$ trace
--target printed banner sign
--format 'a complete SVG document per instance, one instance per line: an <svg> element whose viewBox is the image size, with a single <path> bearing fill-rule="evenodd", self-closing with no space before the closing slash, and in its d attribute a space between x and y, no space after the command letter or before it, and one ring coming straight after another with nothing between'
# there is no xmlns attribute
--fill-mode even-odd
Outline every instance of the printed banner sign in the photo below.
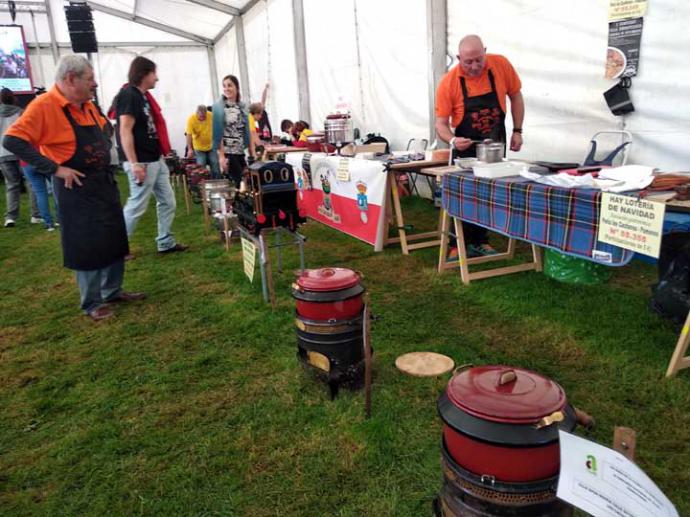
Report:
<svg viewBox="0 0 690 517"><path fill-rule="evenodd" d="M386 227L387 175L382 162L314 153L310 155L299 153L288 153L285 160L293 166L298 190L298 204L300 211L310 218L320 222L375 246L376 251L383 250L383 238Z"/></svg>
<svg viewBox="0 0 690 517"><path fill-rule="evenodd" d="M618 452L582 438L563 431L559 431L560 453L560 472L557 493L557 497L592 515L599 517L641 517L645 516L666 517L675 517L679 515L673 504L641 469Z"/></svg>
<svg viewBox="0 0 690 517"><path fill-rule="evenodd" d="M598 240L610 244L656 258L659 257L665 210L665 204L648 200L627 196L609 193L602 193L598 235Z"/></svg>
<svg viewBox="0 0 690 517"><path fill-rule="evenodd" d="M616 79L622 77L632 77L637 75L639 64L639 60L643 22L643 17L619 21L609 22L609 30L605 77L608 79Z"/></svg>
<svg viewBox="0 0 690 517"><path fill-rule="evenodd" d="M647 0L610 0L608 17L610 22L626 19L643 17L646 13L647 7Z"/></svg>
<svg viewBox="0 0 690 517"><path fill-rule="evenodd" d="M243 258L244 268L244 272L251 282L253 282L254 273L255 269L256 253L257 248L255 244L251 241L243 237L241 238Z"/></svg>

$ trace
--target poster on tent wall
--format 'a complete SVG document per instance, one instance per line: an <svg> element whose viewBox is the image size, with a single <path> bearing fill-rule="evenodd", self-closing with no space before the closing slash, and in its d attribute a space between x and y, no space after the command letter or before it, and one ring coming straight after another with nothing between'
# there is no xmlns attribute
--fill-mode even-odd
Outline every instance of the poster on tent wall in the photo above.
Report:
<svg viewBox="0 0 690 517"><path fill-rule="evenodd" d="M34 93L27 49L24 36L23 27L18 25L0 25L0 88L7 88L11 90L15 93Z"/></svg>
<svg viewBox="0 0 690 517"><path fill-rule="evenodd" d="M624 77L635 77L638 71L643 19L647 9L647 0L609 0L609 23L608 44L606 60L605 79L616 79Z"/></svg>
<svg viewBox="0 0 690 517"><path fill-rule="evenodd" d="M636 76L638 71L643 23L643 17L617 21L609 23L608 47L607 52L605 77L608 79L615 79L623 77L632 77Z"/></svg>
<svg viewBox="0 0 690 517"><path fill-rule="evenodd" d="M378 251L383 250L383 239L386 221L387 175L382 162L307 153L288 153L285 160L293 167L298 191L298 205L301 213L310 218L370 244Z"/></svg>

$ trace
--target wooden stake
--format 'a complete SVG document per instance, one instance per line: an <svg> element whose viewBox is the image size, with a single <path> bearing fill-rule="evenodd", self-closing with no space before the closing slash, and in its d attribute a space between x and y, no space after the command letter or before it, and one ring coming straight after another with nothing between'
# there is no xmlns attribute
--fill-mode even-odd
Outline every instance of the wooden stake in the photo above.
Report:
<svg viewBox="0 0 690 517"><path fill-rule="evenodd" d="M626 427L615 427L614 431L613 446L614 450L622 454L631 461L634 461L634 457L636 444L636 433L633 429Z"/></svg>
<svg viewBox="0 0 690 517"><path fill-rule="evenodd" d="M191 214L190 213L190 207L189 194L186 175L185 173L182 177L183 188L184 192L184 196L186 208L187 215Z"/></svg>

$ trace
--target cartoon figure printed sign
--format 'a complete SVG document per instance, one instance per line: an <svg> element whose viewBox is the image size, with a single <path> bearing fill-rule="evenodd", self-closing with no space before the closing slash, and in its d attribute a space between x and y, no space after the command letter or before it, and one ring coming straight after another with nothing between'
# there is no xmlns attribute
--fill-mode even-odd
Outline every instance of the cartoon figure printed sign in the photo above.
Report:
<svg viewBox="0 0 690 517"><path fill-rule="evenodd" d="M288 153L285 160L295 169L295 180L298 190L298 205L301 213L305 213L307 217L371 244L379 251L383 248L383 238L386 225L385 206L389 192L387 188L387 175L382 163L377 161L330 156L320 153L305 154Z"/></svg>
<svg viewBox="0 0 690 517"><path fill-rule="evenodd" d="M323 196L323 204L317 208L320 214L330 219L336 223L340 223L340 216L334 212L334 211L331 199L331 184L329 178L330 170L324 168L324 172L320 174Z"/></svg>
<svg viewBox="0 0 690 517"><path fill-rule="evenodd" d="M366 193L367 191L367 186L365 182L360 180L356 183L357 193L357 204L360 211L360 218L363 223L366 224L368 220L366 212L368 211L368 201Z"/></svg>

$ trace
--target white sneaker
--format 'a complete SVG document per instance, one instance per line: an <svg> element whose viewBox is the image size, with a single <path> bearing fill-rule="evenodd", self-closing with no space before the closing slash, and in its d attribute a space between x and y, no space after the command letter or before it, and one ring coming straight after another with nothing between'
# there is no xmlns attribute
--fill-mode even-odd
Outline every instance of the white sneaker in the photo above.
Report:
<svg viewBox="0 0 690 517"><path fill-rule="evenodd" d="M8 228L9 227L14 227L16 224L15 220L7 218L5 221L4 226L4 227Z"/></svg>
<svg viewBox="0 0 690 517"><path fill-rule="evenodd" d="M53 232L55 231L55 227L51 225L47 225L46 227L46 231L49 232Z"/></svg>
<svg viewBox="0 0 690 517"><path fill-rule="evenodd" d="M34 217L32 216L30 220L31 224L40 224L44 223L44 219L40 217Z"/></svg>

